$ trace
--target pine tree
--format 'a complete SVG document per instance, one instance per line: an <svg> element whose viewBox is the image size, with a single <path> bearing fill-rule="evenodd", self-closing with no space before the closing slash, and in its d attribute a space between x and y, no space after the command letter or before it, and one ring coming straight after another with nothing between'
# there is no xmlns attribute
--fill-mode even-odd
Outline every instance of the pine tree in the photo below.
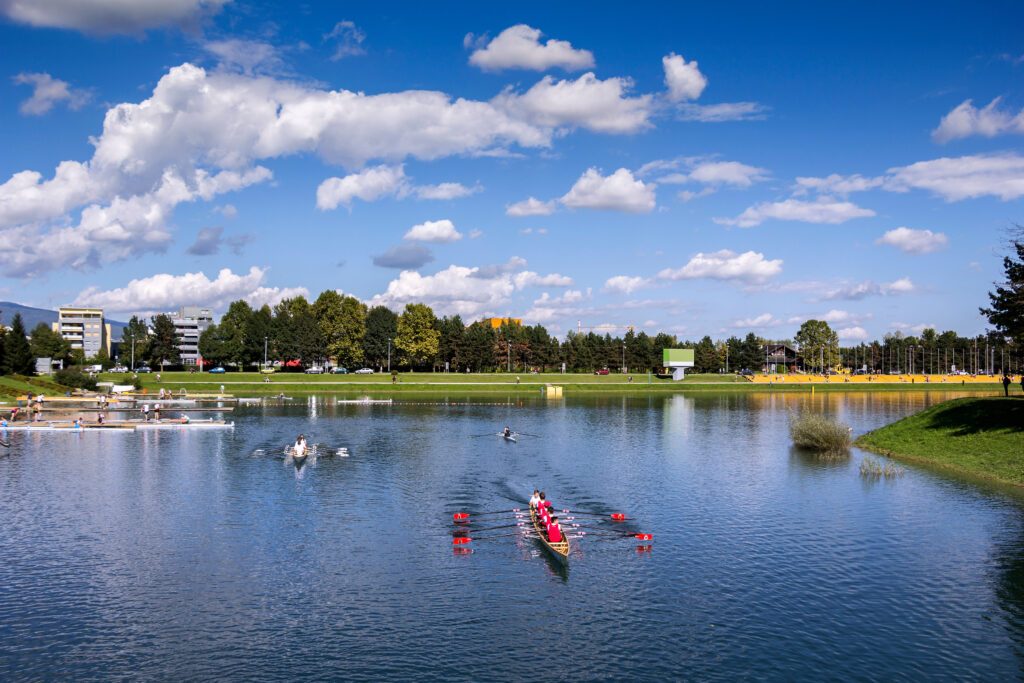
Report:
<svg viewBox="0 0 1024 683"><path fill-rule="evenodd" d="M17 374L30 376L35 374L35 359L25 333L24 325L20 314L16 314L13 319L11 329L5 337L4 352L4 369L6 374Z"/></svg>
<svg viewBox="0 0 1024 683"><path fill-rule="evenodd" d="M994 292L989 293L990 306L979 310L1000 333L1019 344L1024 342L1024 239L1012 243L1017 256L1016 261L1010 256L1004 257L1003 264L1006 278L1003 283L997 284Z"/></svg>

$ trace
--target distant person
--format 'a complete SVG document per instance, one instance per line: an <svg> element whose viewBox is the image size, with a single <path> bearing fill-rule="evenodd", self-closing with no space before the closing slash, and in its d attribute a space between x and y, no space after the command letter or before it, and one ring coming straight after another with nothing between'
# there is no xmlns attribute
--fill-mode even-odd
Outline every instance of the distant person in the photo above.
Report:
<svg viewBox="0 0 1024 683"><path fill-rule="evenodd" d="M502 435L507 438L512 436L512 432L510 428L510 427L506 425L503 430L503 434Z"/></svg>
<svg viewBox="0 0 1024 683"><path fill-rule="evenodd" d="M306 441L304 435L300 434L297 438L295 443L293 447L293 455L301 457L301 456L305 455L307 448Z"/></svg>
<svg viewBox="0 0 1024 683"><path fill-rule="evenodd" d="M83 428L82 427L80 419L76 417L73 422L73 429L79 430Z"/></svg>
<svg viewBox="0 0 1024 683"><path fill-rule="evenodd" d="M529 501L529 508L536 508L540 500L539 491L535 488L533 494Z"/></svg>
<svg viewBox="0 0 1024 683"><path fill-rule="evenodd" d="M145 422L149 422L150 412L150 407L148 403L143 403L141 410Z"/></svg>
<svg viewBox="0 0 1024 683"><path fill-rule="evenodd" d="M104 413L100 412L97 416L97 424L99 425L103 425L105 421L105 418Z"/></svg>
<svg viewBox="0 0 1024 683"><path fill-rule="evenodd" d="M190 419L186 414L182 413L180 415L180 422L183 424L189 424L190 420Z"/></svg>
<svg viewBox="0 0 1024 683"><path fill-rule="evenodd" d="M1004 373L1002 381L1004 388L1004 394L1007 398L1009 394L1009 389L1011 382L1009 375Z"/></svg>
<svg viewBox="0 0 1024 683"><path fill-rule="evenodd" d="M160 403L154 403L154 414L155 420L159 422L161 418L161 411L162 407Z"/></svg>

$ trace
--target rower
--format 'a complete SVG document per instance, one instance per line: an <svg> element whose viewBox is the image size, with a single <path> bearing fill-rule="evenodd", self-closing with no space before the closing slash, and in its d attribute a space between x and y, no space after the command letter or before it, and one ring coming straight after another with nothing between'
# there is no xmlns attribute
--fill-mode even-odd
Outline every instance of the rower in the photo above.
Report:
<svg viewBox="0 0 1024 683"><path fill-rule="evenodd" d="M532 510L536 508L540 500L539 491L535 489L532 496L529 501L529 506Z"/></svg>
<svg viewBox="0 0 1024 683"><path fill-rule="evenodd" d="M293 455L302 457L301 456L305 455L306 449L306 443L304 435L300 434L297 439L293 447Z"/></svg>
<svg viewBox="0 0 1024 683"><path fill-rule="evenodd" d="M551 505L550 501L547 500L545 492L541 491L539 494L539 499L537 505L538 509L543 512L547 510Z"/></svg>
<svg viewBox="0 0 1024 683"><path fill-rule="evenodd" d="M553 516L547 526L548 539L552 543L557 543L562 541L562 531L557 516Z"/></svg>
<svg viewBox="0 0 1024 683"><path fill-rule="evenodd" d="M503 436L507 438L511 437L512 433L510 427L506 425L504 428L503 432Z"/></svg>
<svg viewBox="0 0 1024 683"><path fill-rule="evenodd" d="M182 413L180 415L180 422L183 424L189 424L190 420L190 419L186 414Z"/></svg>

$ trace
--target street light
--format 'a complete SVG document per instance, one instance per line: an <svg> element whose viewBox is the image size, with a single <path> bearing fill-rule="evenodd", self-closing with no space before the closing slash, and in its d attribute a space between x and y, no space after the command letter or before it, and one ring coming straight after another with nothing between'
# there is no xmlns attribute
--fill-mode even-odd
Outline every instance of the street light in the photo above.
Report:
<svg viewBox="0 0 1024 683"><path fill-rule="evenodd" d="M264 363L263 365L265 370L267 366L267 356L268 342L268 338L269 337L265 336L264 341Z"/></svg>
<svg viewBox="0 0 1024 683"><path fill-rule="evenodd" d="M626 373L625 358L626 343L623 340L622 347L622 371Z"/></svg>
<svg viewBox="0 0 1024 683"><path fill-rule="evenodd" d="M387 362L388 372L390 375L391 369L390 364L391 366L391 338L388 338L388 360Z"/></svg>

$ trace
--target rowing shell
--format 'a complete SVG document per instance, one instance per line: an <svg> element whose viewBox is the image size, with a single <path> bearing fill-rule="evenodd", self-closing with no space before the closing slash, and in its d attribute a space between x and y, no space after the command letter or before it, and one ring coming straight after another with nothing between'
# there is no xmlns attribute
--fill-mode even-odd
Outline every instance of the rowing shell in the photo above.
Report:
<svg viewBox="0 0 1024 683"><path fill-rule="evenodd" d="M514 434L510 435L506 435L502 434L503 438L507 441L509 442L516 443L517 441L516 437Z"/></svg>
<svg viewBox="0 0 1024 683"><path fill-rule="evenodd" d="M557 543L553 543L548 540L546 531L543 529L534 509L531 506L530 515L537 537L555 559L563 566L567 566L570 547L568 539L563 530L563 541Z"/></svg>

